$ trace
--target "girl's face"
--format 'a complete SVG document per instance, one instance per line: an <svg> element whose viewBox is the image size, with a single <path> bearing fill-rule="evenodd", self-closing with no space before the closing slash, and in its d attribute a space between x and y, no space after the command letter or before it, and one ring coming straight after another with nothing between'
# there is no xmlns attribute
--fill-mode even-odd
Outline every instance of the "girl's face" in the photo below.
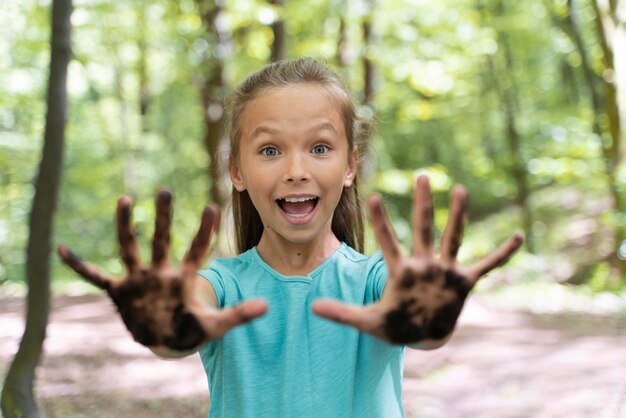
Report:
<svg viewBox="0 0 626 418"><path fill-rule="evenodd" d="M324 88L314 84L303 84L265 91L248 103L241 119L241 135L239 139L239 158L230 165L230 177L237 191L247 191L265 227L262 238L277 238L300 244L309 243L319 238L326 239L332 236L331 226L332 216L341 196L343 188L351 186L356 172L357 151L350 150L341 113Z"/></svg>

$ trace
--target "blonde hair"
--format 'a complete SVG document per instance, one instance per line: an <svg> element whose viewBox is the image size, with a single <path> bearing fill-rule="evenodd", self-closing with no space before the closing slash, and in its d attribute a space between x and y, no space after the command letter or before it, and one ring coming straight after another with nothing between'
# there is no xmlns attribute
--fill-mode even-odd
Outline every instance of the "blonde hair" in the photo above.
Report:
<svg viewBox="0 0 626 418"><path fill-rule="evenodd" d="M227 100L227 130L230 141L230 157L229 164L233 164L239 159L239 142L241 135L241 120L248 103L267 90L302 84L316 84L326 89L332 99L340 109L346 132L349 150L357 147L360 155L364 154L370 138L372 123L358 115L348 88L339 76L327 66L312 58L300 58L280 61L268 65L244 79ZM357 176L350 187L344 187L340 200L334 212L331 229L339 240L345 242L358 251L363 252L364 242L364 227L362 202L359 196ZM242 253L257 245L263 232L263 224L259 215L251 200L247 191L238 192L233 186L232 201L237 252Z"/></svg>

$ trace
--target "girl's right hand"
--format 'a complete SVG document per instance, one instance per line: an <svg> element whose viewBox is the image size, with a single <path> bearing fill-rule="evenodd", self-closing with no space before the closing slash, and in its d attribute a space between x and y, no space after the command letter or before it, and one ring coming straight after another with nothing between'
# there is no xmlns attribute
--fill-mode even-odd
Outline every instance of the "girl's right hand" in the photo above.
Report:
<svg viewBox="0 0 626 418"><path fill-rule="evenodd" d="M135 230L131 222L132 202L128 196L121 197L117 204L117 230L120 247L120 256L126 268L126 274L121 278L114 278L102 272L90 263L83 261L65 246L58 246L58 254L67 265L88 281L102 289L106 290L116 306L126 326L135 340L161 355L186 354L193 352L207 341L221 337L232 328L264 314L267 309L266 302L259 300L250 300L233 307L218 310L214 292L200 289L208 286L196 274L208 250L211 236L219 222L219 209L209 205L203 212L200 227L181 265L177 267L171 266L169 261L170 245L170 226L172 210L172 195L167 189L157 192L155 230L152 245L152 259L150 265L141 263Z"/></svg>

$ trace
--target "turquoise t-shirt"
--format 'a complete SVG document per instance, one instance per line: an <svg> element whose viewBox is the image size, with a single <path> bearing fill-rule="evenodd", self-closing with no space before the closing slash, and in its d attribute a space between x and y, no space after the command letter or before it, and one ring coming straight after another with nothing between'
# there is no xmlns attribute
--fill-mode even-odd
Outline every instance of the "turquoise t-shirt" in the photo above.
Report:
<svg viewBox="0 0 626 418"><path fill-rule="evenodd" d="M368 258L343 244L332 255L307 276L283 276L265 263L254 248L236 257L215 260L199 274L208 279L215 290L220 308L230 306L251 298L264 298L268 304L268 312L262 317L228 332L224 337L210 342L201 348L200 355L208 378L211 400L209 417L403 417L401 391L404 347L392 345L354 329L319 317L312 312L311 304L318 298L332 298L356 305L370 304L380 299L387 277L387 268L379 252Z"/></svg>

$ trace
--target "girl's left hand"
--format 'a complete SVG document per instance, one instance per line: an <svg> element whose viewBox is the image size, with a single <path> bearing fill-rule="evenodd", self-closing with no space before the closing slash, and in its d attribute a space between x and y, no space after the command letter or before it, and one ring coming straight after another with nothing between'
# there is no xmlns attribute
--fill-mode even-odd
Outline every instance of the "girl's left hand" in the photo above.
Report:
<svg viewBox="0 0 626 418"><path fill-rule="evenodd" d="M383 203L379 196L373 196L368 201L371 223L389 270L389 277L381 301L364 307L350 306L337 301L327 300L316 301L313 306L315 313L328 319L351 326L389 342L397 344L409 344L425 348L434 348L444 344L451 335L468 294L480 278L495 268L504 264L523 242L522 234L516 233L498 248L471 267L460 266L456 260L462 237L467 198L466 189L457 185L451 192L450 216L442 237L439 257L434 257L433 203L429 182L427 176L420 176L417 181L414 198L413 221L414 249L411 257L402 256L399 245L384 211Z"/></svg>

